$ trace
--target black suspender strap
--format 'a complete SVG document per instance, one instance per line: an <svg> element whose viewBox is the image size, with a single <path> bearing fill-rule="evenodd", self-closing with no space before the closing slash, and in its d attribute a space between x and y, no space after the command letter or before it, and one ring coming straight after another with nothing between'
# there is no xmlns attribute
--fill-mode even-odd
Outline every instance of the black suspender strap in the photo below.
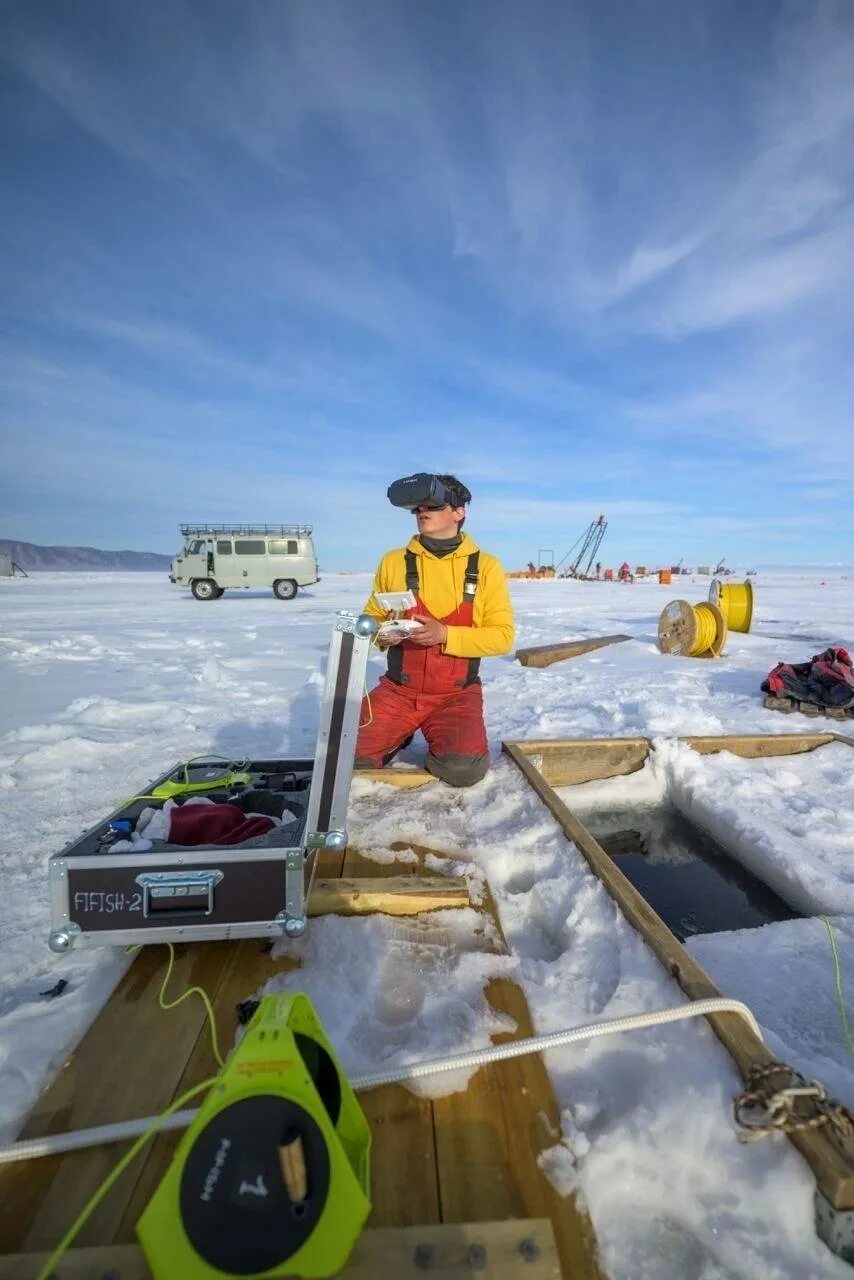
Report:
<svg viewBox="0 0 854 1280"><path fill-rule="evenodd" d="M417 598L419 590L419 581L416 555L412 550L406 549L405 555L406 590L412 591Z"/></svg>
<svg viewBox="0 0 854 1280"><path fill-rule="evenodd" d="M468 556L467 567L465 573L465 580L463 596L464 601L473 601L475 595L477 590L479 574L479 551L475 551Z"/></svg>
<svg viewBox="0 0 854 1280"><path fill-rule="evenodd" d="M469 556L466 569L463 598L465 602L469 601L473 602L478 587L479 569L479 551L475 551ZM480 660L476 658L468 659L467 676L463 686L475 683L479 676Z"/></svg>

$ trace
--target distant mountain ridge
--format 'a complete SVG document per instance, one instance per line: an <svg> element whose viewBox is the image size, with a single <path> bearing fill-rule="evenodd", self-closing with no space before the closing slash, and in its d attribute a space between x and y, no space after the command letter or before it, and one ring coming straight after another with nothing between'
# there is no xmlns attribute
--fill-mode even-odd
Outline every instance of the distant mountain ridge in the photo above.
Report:
<svg viewBox="0 0 854 1280"><path fill-rule="evenodd" d="M172 558L164 554L125 550L113 551L87 547L61 546L43 546L26 542L0 539L0 556L5 555L27 572L37 571L167 571Z"/></svg>

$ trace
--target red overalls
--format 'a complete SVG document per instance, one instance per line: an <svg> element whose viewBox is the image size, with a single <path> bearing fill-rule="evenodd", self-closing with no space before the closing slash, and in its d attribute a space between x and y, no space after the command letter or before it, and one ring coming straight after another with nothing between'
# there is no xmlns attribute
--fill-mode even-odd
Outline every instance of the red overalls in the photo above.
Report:
<svg viewBox="0 0 854 1280"><path fill-rule="evenodd" d="M489 765L488 745L483 718L482 690L478 674L479 660L455 657L444 653L439 645L423 649L406 640L388 650L388 673L364 701L356 750L356 766L380 768L421 728L428 745L427 769L452 785L467 786L483 777ZM438 620L449 626L473 626L473 601L477 587L479 553L475 552L468 558L463 599L452 613ZM407 588L416 595L416 606L404 616L433 616L420 597L415 554L406 550Z"/></svg>

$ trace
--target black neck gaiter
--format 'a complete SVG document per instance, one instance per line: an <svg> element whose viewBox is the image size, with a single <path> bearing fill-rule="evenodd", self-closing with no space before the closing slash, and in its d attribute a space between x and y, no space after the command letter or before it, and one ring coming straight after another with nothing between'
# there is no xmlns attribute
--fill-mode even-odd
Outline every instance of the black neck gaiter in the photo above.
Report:
<svg viewBox="0 0 854 1280"><path fill-rule="evenodd" d="M461 545L463 538L463 533L457 533L454 537L447 539L432 538L427 535L419 535L419 541L423 547L437 557L441 558L451 553Z"/></svg>

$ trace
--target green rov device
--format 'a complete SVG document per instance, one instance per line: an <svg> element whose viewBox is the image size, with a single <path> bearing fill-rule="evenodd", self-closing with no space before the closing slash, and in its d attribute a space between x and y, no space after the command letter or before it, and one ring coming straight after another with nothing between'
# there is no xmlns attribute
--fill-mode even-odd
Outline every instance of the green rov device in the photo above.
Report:
<svg viewBox="0 0 854 1280"><path fill-rule="evenodd" d="M370 1129L308 998L299 994L286 997L270 996L263 998L241 1041L178 1148L169 1169L136 1226L154 1280L220 1280L224 1277L329 1277L343 1268L370 1212L369 1189Z"/></svg>

